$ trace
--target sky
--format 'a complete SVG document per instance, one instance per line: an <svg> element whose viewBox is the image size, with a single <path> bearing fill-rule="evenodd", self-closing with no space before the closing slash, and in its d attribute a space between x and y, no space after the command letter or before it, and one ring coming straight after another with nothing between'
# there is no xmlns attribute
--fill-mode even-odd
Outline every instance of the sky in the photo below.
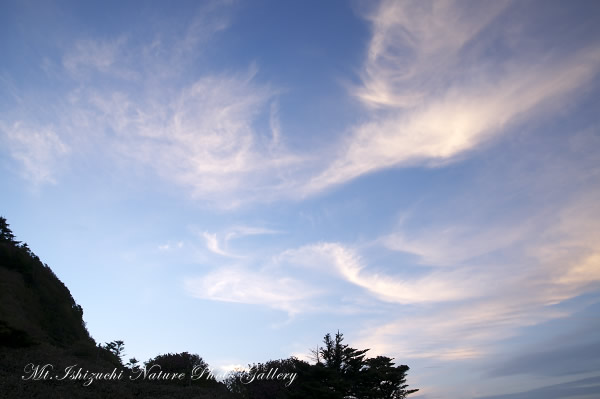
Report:
<svg viewBox="0 0 600 399"><path fill-rule="evenodd" d="M421 390L413 398L562 398L585 399L600 395L600 52L600 3L593 1L266 1L86 2L1 0L0 7L0 210L15 234L55 271L83 309L88 329L97 342L124 340L126 356L146 360L162 353L187 351L201 355L211 366L223 369L292 356L306 359L327 332L342 332L348 345L410 365L408 384Z"/></svg>

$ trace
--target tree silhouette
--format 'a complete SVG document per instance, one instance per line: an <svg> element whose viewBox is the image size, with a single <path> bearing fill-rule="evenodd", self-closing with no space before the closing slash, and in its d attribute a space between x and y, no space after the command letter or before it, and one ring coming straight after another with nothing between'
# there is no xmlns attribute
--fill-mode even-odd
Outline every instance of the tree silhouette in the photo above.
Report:
<svg viewBox="0 0 600 399"><path fill-rule="evenodd" d="M14 235L9 227L10 226L7 222L7 221L4 217L0 217L0 241L5 242L12 243L16 243Z"/></svg>
<svg viewBox="0 0 600 399"><path fill-rule="evenodd" d="M367 399L404 399L410 394L418 391L418 389L407 389L406 374L409 369L406 365L394 366L393 359L385 356L366 358L367 349L355 349L343 343L343 335L338 331L333 338L330 333L325 335L323 347L318 350L318 361L313 365L293 357L288 359L276 360L250 365L247 372L237 371L225 381L230 391L245 399L260 399L267 398L284 399L291 398L340 399L354 398ZM253 375L268 374L270 369L282 373L297 373L296 382L286 387L285 382L274 380L252 380Z"/></svg>
<svg viewBox="0 0 600 399"><path fill-rule="evenodd" d="M129 368L133 370L139 367L139 361L134 357L129 359L128 363L126 363L126 366Z"/></svg>
<svg viewBox="0 0 600 399"><path fill-rule="evenodd" d="M111 342L107 342L104 347L107 350L113 354L119 361L122 365L122 356L124 356L124 341L120 340L116 340Z"/></svg>
<svg viewBox="0 0 600 399"><path fill-rule="evenodd" d="M362 374L361 382L359 391L362 397L372 399L382 399L386 398L403 399L410 394L418 391L418 389L409 390L406 381L406 374L410 367L403 365L394 367L393 359L385 356L379 356L374 358L370 358L365 361L365 365L361 372Z"/></svg>
<svg viewBox="0 0 600 399"><path fill-rule="evenodd" d="M193 372L197 375L201 374L203 369L207 371L203 375L208 376L209 365L197 354L191 354L186 351L181 353L169 353L157 356L145 362L146 369L149 370L154 366L160 366L159 369L166 373L185 373L187 378L183 380L175 380L170 383L181 385L187 385L214 386L218 384L216 380L208 377L199 378L192 380L191 376Z"/></svg>
<svg viewBox="0 0 600 399"><path fill-rule="evenodd" d="M250 365L248 371L236 371L229 375L225 382L229 390L242 398L252 399L271 398L286 398L290 397L290 389L285 385L289 380L284 381L273 379L264 379L252 378L261 375L267 375L271 372L272 373L289 373L297 372L297 367L298 359L293 358L278 360L270 360L264 363L257 363Z"/></svg>
<svg viewBox="0 0 600 399"><path fill-rule="evenodd" d="M342 398L352 397L357 398L382 399L386 398L393 399L403 399L410 394L418 391L418 389L409 390L406 381L406 374L409 369L407 365L394 366L393 359L385 356L380 356L373 358L366 358L366 354L370 349L355 349L343 343L344 336L338 331L333 339L331 334L326 334L323 341L324 345L320 352L324 367L329 371L320 372L327 378L325 382L331 391L337 392Z"/></svg>

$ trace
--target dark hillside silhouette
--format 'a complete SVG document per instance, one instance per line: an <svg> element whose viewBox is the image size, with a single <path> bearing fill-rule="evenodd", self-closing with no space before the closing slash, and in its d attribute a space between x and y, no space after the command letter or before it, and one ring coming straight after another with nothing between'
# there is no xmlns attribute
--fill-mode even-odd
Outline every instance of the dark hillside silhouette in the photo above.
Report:
<svg viewBox="0 0 600 399"><path fill-rule="evenodd" d="M2 304L0 308L0 322L3 328L0 332L0 339L12 346L28 346L35 343L45 342L60 347L71 346L75 344L83 346L96 346L83 323L83 309L75 302L66 286L61 282L47 265L43 264L37 256L33 254L27 245L16 241L4 218L0 218L0 300Z"/></svg>
<svg viewBox="0 0 600 399"><path fill-rule="evenodd" d="M76 303L68 289L58 278L29 248L27 244L17 241L5 218L0 217L0 398L26 398L30 397L51 398L55 397L72 398L232 398L224 384L214 383L207 387L180 387L157 381L128 381L129 370L122 364L121 358L124 342L117 339L104 345L97 344L87 331L83 317L83 308ZM88 386L83 386L84 381L57 380L23 380L21 376L28 375L26 368L29 363L42 366L49 363L54 366L52 374L62 376L66 367L77 365L73 370L80 369L101 372L109 372L115 369L124 371L125 378L118 381L95 381Z"/></svg>

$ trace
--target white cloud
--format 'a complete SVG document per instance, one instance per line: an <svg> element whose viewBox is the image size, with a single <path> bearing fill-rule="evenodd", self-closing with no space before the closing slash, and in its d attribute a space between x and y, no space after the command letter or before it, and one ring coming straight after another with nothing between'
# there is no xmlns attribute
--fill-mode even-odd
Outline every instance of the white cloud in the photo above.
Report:
<svg viewBox="0 0 600 399"><path fill-rule="evenodd" d="M355 313L371 309L370 296L386 302L405 304L450 301L467 298L480 294L481 279L475 281L465 272L438 272L422 278L381 275L370 270L363 263L355 250L336 243L320 243L284 251L268 260L262 260L264 266L256 267L257 260L246 259L244 264L235 267L227 266L203 276L186 279L186 289L193 295L200 298L219 301L258 304L287 311L291 314L306 312L320 312ZM216 235L204 234L212 252L225 256L233 256L218 247ZM351 286L359 287L359 292L351 294ZM352 301L343 298L352 294Z"/></svg>
<svg viewBox="0 0 600 399"><path fill-rule="evenodd" d="M199 7L199 12L186 27L170 27L141 43L136 42L125 34L103 40L85 39L77 40L62 58L62 77L76 87L50 105L33 99L27 103L27 113L50 109L56 119L53 124L33 123L27 130L39 132L29 142L36 150L22 149L24 129L7 114L0 115L4 128L13 149L12 155L24 164L25 174L34 180L56 181L52 154L65 153L68 147L84 158L90 153L118 167L132 171L151 170L167 182L182 186L198 199L226 208L250 201L281 196L283 186L288 187L289 174L276 172L302 163L303 158L286 150L279 132L276 107L272 105L276 91L256 81L257 67L252 64L247 71L222 73L206 70L196 70L197 60L203 53L202 46L210 46L209 39L229 25L228 7L214 1ZM269 110L270 106L272 134L257 129L254 122ZM196 72L188 77L192 66ZM61 74L58 67L52 74Z"/></svg>
<svg viewBox="0 0 600 399"><path fill-rule="evenodd" d="M372 26L372 34L362 75L363 85L354 89L354 93L366 106L401 108L421 104L430 94L431 85L443 83L438 79L457 63L458 54L465 44L476 37L482 29L504 10L509 3L505 1L497 1L488 3L474 2L469 3L452 1L437 2L423 1L386 1L379 2L379 6L367 17Z"/></svg>
<svg viewBox="0 0 600 399"><path fill-rule="evenodd" d="M435 243L436 229L429 238L425 231L410 242L423 256L434 259L453 258L464 261L485 250L496 250L495 246L488 246L486 242L490 232L499 235L500 249L510 255L505 263L494 265L480 264L471 272L486 276L486 295L479 298L427 308L419 307L419 312L408 312L400 318L363 331L362 345L373 348L373 353L383 353L405 358L428 358L440 360L457 360L493 356L499 341L518 335L521 328L536 325L553 319L570 317L582 304L564 302L598 289L600 285L600 226L598 222L600 193L596 188L579 193L569 204L552 205L554 211L548 212L543 209L531 215L523 224L532 226L525 235L520 224L516 224L513 233L505 226L500 229L494 225L446 239L440 246ZM503 241L503 234L519 238L508 242ZM556 215L551 224L546 221L548 215ZM455 247L461 248L457 255ZM455 264L450 267L461 268Z"/></svg>
<svg viewBox="0 0 600 399"><path fill-rule="evenodd" d="M16 122L9 126L0 123L0 130L9 152L10 156L16 161L21 164L24 177L30 180L35 184L52 183L56 183L55 176L55 172L62 160L62 158L67 156L70 151L70 147L66 144L52 127L43 127L41 128L30 126L21 122Z"/></svg>
<svg viewBox="0 0 600 399"><path fill-rule="evenodd" d="M502 133L512 121L542 105L552 105L561 96L579 88L594 76L600 65L600 50L592 49L581 52L565 62L546 67L539 65L535 68L525 66L502 78L496 77L488 83L462 87L456 86L448 90L441 98L433 99L410 111L375 119L354 129L346 144L344 152L326 169L310 181L306 187L307 192L314 192L377 170L397 166L434 165L451 160L486 143L495 136Z"/></svg>
<svg viewBox="0 0 600 399"><path fill-rule="evenodd" d="M366 267L356 251L337 243L319 243L284 252L276 258L280 262L287 262L311 268L315 268L324 273L334 274L346 281L364 289L379 299L384 301L403 304L448 301L458 300L480 295L481 291L478 287L482 286L482 281L471 278L467 272L457 271L448 272L444 271L432 273L424 277L402 277L400 272L397 276L384 275L373 271Z"/></svg>
<svg viewBox="0 0 600 399"><path fill-rule="evenodd" d="M534 226L530 225L527 220L517 225L496 226L481 231L480 227L464 225L451 225L429 229L421 232L414 230L404 232L401 228L379 240L382 245L390 250L404 252L419 256L422 264L441 266L453 266L483 255L510 247L534 232Z"/></svg>
<svg viewBox="0 0 600 399"><path fill-rule="evenodd" d="M289 184L289 173L273 172L301 165L304 158L286 150L277 132L275 116L271 118L273 133L270 138L255 128L255 122L269 107L277 91L256 82L257 68L252 64L246 72L223 74L205 73L192 82L181 85L168 74L156 79L153 71L143 71L140 80L127 83L134 86L129 91L118 88L80 88L70 95L69 112L74 116L66 122L81 121L112 158L117 158L121 164L139 166L152 170L165 180L183 186L195 197L223 208L234 207L242 203L281 196ZM143 63L163 65L166 61L149 56Z"/></svg>
<svg viewBox="0 0 600 399"><path fill-rule="evenodd" d="M594 188L582 194L557 215L556 223L541 236L542 244L529 249L528 254L536 258L548 273L548 281L553 285L545 291L548 303L557 303L597 287L600 282L600 225L600 191Z"/></svg>
<svg viewBox="0 0 600 399"><path fill-rule="evenodd" d="M183 248L184 244L182 241L180 241L173 243L169 241L165 244L162 244L158 246L158 249L161 251L168 251L172 250L179 249Z"/></svg>
<svg viewBox="0 0 600 399"><path fill-rule="evenodd" d="M216 233L212 234L207 232L203 232L202 235L205 240L207 248L212 252L219 255L227 257L237 257L237 256L226 251L222 249L219 243Z"/></svg>
<svg viewBox="0 0 600 399"><path fill-rule="evenodd" d="M251 126L256 111L265 101L268 94L257 87L252 87L247 80L208 77L201 80L185 91L172 105L174 112L161 122L166 124L166 129L158 126L146 125L139 130L142 148L141 161L155 164L160 174L167 178L191 187L198 194L232 190L240 185L244 176L251 173L258 166L254 149L254 133Z"/></svg>
<svg viewBox="0 0 600 399"><path fill-rule="evenodd" d="M225 267L200 277L186 279L184 284L187 291L194 297L218 301L262 305L285 311L292 315L306 310L310 299L318 295L318 291L305 282L286 276L275 274L271 271L259 270L252 270L245 268L225 268Z"/></svg>
<svg viewBox="0 0 600 399"><path fill-rule="evenodd" d="M483 28L493 26L494 19L506 6L506 2L477 2L468 5L463 2L406 2L384 1L369 18L374 28L363 73L363 85L353 92L370 109L367 121L352 128L329 166L311 178L302 189L305 194L311 194L385 168L413 166L434 166L453 161L504 133L516 122L536 116L539 112L558 109L562 99L580 89L596 75L600 66L600 47L596 45L572 50L568 55L557 55L546 49L534 58L528 55L531 49L512 48L503 60L492 64L483 53L494 40L509 35L504 32L489 33Z"/></svg>
<svg viewBox="0 0 600 399"><path fill-rule="evenodd" d="M134 79L139 78L139 74L134 71L127 63L131 56L128 50L127 45L127 41L124 36L112 41L82 40L77 41L74 46L63 58L62 63L65 69L74 77L79 79L97 73L113 75L119 78L128 79Z"/></svg>
<svg viewBox="0 0 600 399"><path fill-rule="evenodd" d="M579 143L570 154L561 149L562 158L542 151L535 162L531 156L527 163L536 167L526 173L517 166L519 176L495 176L491 181L521 179L517 186L527 187L529 196L544 197L548 186L570 187L571 194L563 198L545 199L534 211L507 213L497 218L489 218L497 204L472 186L467 193L480 209L475 215L449 217L456 222L436 221L429 227L410 230L403 224L395 231L373 242L395 251L409 252L420 257L421 263L446 266L442 268L425 268L416 275L403 271L401 267L384 273L355 247L335 242L322 242L283 251L255 273L248 268L232 269L195 280L198 292L213 286L219 286L214 292L204 293L202 297L208 299L259 304L295 312L339 312L328 299L350 295L357 300L352 303L355 312L372 310L364 304L370 300L395 312L384 323L370 322L357 346L372 348L372 355L383 354L404 358L421 358L442 361L460 361L493 356L501 341L516 336L523 327L538 325L550 320L570 317L579 305L564 303L600 287L600 253L597 248L600 241L600 193L595 187L597 167L574 179L573 175L581 161L589 162L589 154L597 157L591 148L581 149ZM301 286L315 289L313 295L301 296L293 295ZM540 179L540 168L564 171L562 175L544 173ZM288 278L287 283L281 284L282 290L275 288L279 280ZM241 281L247 281L251 288L242 285ZM493 258L483 256L494 252ZM318 302L330 305L319 307ZM291 304L282 308L281 303Z"/></svg>
<svg viewBox="0 0 600 399"><path fill-rule="evenodd" d="M281 231L276 230L262 227L242 226L236 226L229 229L225 235L225 240L228 241L247 236L266 235L281 234Z"/></svg>
<svg viewBox="0 0 600 399"><path fill-rule="evenodd" d="M90 110L91 117L100 131L114 131L114 141L109 137L103 138L122 160L137 163L153 169L163 178L190 188L199 198L208 199L243 188L250 190L256 185L265 184L269 169L287 162L285 157L261 159L262 149L252 124L262 106L266 104L271 94L268 90L252 83L254 71L244 76L206 76L183 88L170 98L157 92L145 99L131 93L115 91L93 91L80 98L78 106Z"/></svg>
<svg viewBox="0 0 600 399"><path fill-rule="evenodd" d="M205 242L207 249L212 252L218 255L231 258L236 258L240 259L245 257L243 255L232 253L230 249L230 242L234 240L249 236L267 235L274 234L280 234L280 232L276 230L266 228L246 226L241 225L228 228L223 233L214 233L204 232L200 233Z"/></svg>
<svg viewBox="0 0 600 399"><path fill-rule="evenodd" d="M568 307L557 308L552 306L595 289L600 283L600 256L596 247L600 236L600 226L597 222L599 197L595 191L560 210L555 224L540 223L539 217L546 216L545 211L535 215L524 225L534 224L539 227L537 234L523 233L521 225L514 225L515 233L501 224L464 231L435 249L435 257L444 257L444 252L458 261L446 269L434 269L418 277L399 273L383 275L365 262L357 250L338 243L319 243L283 251L260 269L247 266L225 267L200 277L186 279L185 286L190 294L203 299L260 305L283 310L291 314L311 312L343 312L351 310L333 306L326 298L338 298L349 292L348 283L364 290L351 292L353 297L373 298L396 305L400 318L378 325L370 323L358 346L372 348L372 355L383 354L406 358L426 358L448 361L472 359L492 355L497 341L514 336L520 328L539 324L552 319L569 317L572 312ZM469 253L479 254L497 249L469 236L489 237L494 234L518 237L501 243L500 250L512 252L511 263L464 265L459 264L472 258ZM460 253L452 254L454 245L464 247ZM418 248L428 248L432 242L422 244L414 242ZM357 301L351 305L360 308L364 303ZM426 231L420 237L427 238Z"/></svg>
<svg viewBox="0 0 600 399"><path fill-rule="evenodd" d="M402 2L384 1L367 18L373 29L361 75L362 84L351 92L366 108L364 122L348 128L348 133L332 145L333 151L298 153L287 148L276 97L280 91L259 82L256 65L241 72L198 71L194 65L210 38L230 25L227 8L215 3L207 3L186 27L178 27L177 34L160 31L143 43L134 42L125 34L106 40L77 40L62 59L64 73L77 85L56 108L58 120L53 127L39 125L31 128L40 131L51 129L57 140L75 145L74 152L101 151L101 155L123 168L151 170L167 182L182 186L198 199L227 209L253 201L267 202L282 198L301 198L384 168L415 166L436 166L453 161L488 143L522 120L559 107L562 99L581 88L594 77L600 64L600 49L596 46L575 48L567 54L552 53L548 48L538 49L534 57L518 46L509 45L504 58L495 62L488 60L485 53L497 40L508 42L509 28L502 30L493 23L507 8L507 2ZM268 121L268 127L259 128L259 121Z"/></svg>
<svg viewBox="0 0 600 399"><path fill-rule="evenodd" d="M388 303L418 306L438 304L439 308L433 307L410 322L424 334L431 333L434 341L447 334L444 345L454 346L449 341L453 336L459 348L445 353L444 358L475 356L484 352L476 344L512 334L517 328L565 315L545 307L580 295L600 283L599 264L600 256L594 248L600 238L599 227L593 216L598 211L596 194L591 194L582 202L578 202L560 212L559 223L550 227L542 219L548 214L543 212L510 227L499 222L488 227L464 229L458 234L449 234L447 228L432 232L431 236L425 231L410 241L410 249L433 263L449 260L444 269L434 269L415 276L399 270L385 274L368 265L355 249L338 243L318 243L284 251L274 257L261 268L246 266L233 268L227 267L200 277L187 279L188 290L205 299L263 305L296 313L317 310L328 311L326 306L317 307L314 302L326 294L336 297L348 289L341 283L354 285L364 290L359 296L375 298ZM498 250L511 253L514 264L491 264L466 262L479 255ZM216 235L204 233L207 243L213 252L226 256L232 256L220 248ZM411 356L433 354L435 349L418 348ZM389 245L390 238L397 239L398 235L391 235L377 242ZM408 249L406 242L391 241L402 250ZM440 231L448 233L441 244L436 243ZM352 306L357 307L361 307L361 301L355 301Z"/></svg>

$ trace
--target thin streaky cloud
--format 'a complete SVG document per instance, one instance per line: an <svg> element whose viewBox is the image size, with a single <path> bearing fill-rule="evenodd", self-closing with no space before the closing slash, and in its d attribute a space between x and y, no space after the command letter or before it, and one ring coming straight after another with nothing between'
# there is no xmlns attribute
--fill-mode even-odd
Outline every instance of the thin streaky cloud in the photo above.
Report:
<svg viewBox="0 0 600 399"><path fill-rule="evenodd" d="M179 241L174 243L170 241L166 243L159 245L158 248L161 251L169 251L178 249L182 249L184 245L184 241Z"/></svg>
<svg viewBox="0 0 600 399"><path fill-rule="evenodd" d="M525 391L512 393L508 394L494 395L478 396L477 399L562 399L566 398L579 399L592 399L597 397L600 392L600 377L596 376L590 377L541 387Z"/></svg>
<svg viewBox="0 0 600 399"><path fill-rule="evenodd" d="M121 79L133 80L139 79L140 75L127 65L127 59L131 57L127 43L127 38L123 36L111 41L90 40L90 39L77 41L72 49L63 57L62 64L67 73L77 80L89 78L96 73L111 75Z"/></svg>
<svg viewBox="0 0 600 399"><path fill-rule="evenodd" d="M346 141L345 149L329 167L309 181L305 187L306 193L313 193L335 185L342 184L359 176L386 168L404 166L433 166L449 162L487 143L496 136L504 134L512 123L538 112L559 107L561 98L580 88L597 74L600 63L600 48L595 47L578 53L564 63L557 62L549 66L540 65L517 68L503 78L488 79L491 83L475 84L463 87L455 86L447 90L444 95L408 112L400 112L392 116L374 119L370 122L356 127Z"/></svg>
<svg viewBox="0 0 600 399"><path fill-rule="evenodd" d="M423 231L408 230L400 226L392 233L377 240L378 243L389 250L418 255L421 264L429 266L455 266L480 256L504 249L516 244L527 237L535 231L536 226L529 221L524 221L516 225L507 225L490 228L483 231L477 226L470 226L464 223L457 225L446 225Z"/></svg>
<svg viewBox="0 0 600 399"><path fill-rule="evenodd" d="M271 142L269 146L272 151L276 150L280 145L282 133L281 130L281 126L278 114L279 112L279 107L277 102L272 102L270 107L269 124L271 131Z"/></svg>
<svg viewBox="0 0 600 399"><path fill-rule="evenodd" d="M57 164L51 155L69 148L80 155L90 152L121 168L143 168L151 170L167 182L183 186L194 198L225 208L237 207L240 203L282 196L282 188L291 185L286 174L274 175L272 171L298 167L305 158L287 151L279 138L276 106L271 115L272 139L265 143L263 133L256 128L255 121L267 112L277 91L257 81L258 68L253 63L245 70L227 73L203 72L191 79L181 79L181 72L188 70L195 60L184 55L192 53L203 54L202 47L211 45L209 39L229 26L228 8L215 2L206 4L188 26L182 38L172 35L168 30L141 42L135 42L125 33L106 39L87 38L75 40L52 72L71 84L72 89L50 106L33 99L29 100L28 113L51 108L58 119L51 124L37 122L28 127L28 131L37 133L28 139L37 150L22 150L25 130L16 131L20 122L7 113L0 116L13 158L20 163L25 175L36 181L58 181ZM47 145L35 145L43 139ZM100 79L103 85L94 83ZM42 147L49 148L43 154Z"/></svg>
<svg viewBox="0 0 600 399"><path fill-rule="evenodd" d="M600 358L597 357L600 352L600 341L585 342L590 335L589 332L578 337L573 341L567 341L564 339L545 342L532 348L527 348L527 353L520 353L510 360L502 362L493 368L488 374L492 376L507 376L521 374L538 374L551 376L575 375L600 368Z"/></svg>
<svg viewBox="0 0 600 399"><path fill-rule="evenodd" d="M239 256L228 252L221 248L218 238L216 233L203 232L202 235L205 241L207 249L212 252L218 255L235 258Z"/></svg>
<svg viewBox="0 0 600 399"><path fill-rule="evenodd" d="M275 275L258 270L236 267L229 267L210 272L201 277L190 277L185 279L184 284L186 291L191 295L198 298L216 301L238 303L250 305L261 305L285 311L291 315L307 311L307 307L312 307L311 299L320 294L311 285L290 277Z"/></svg>
<svg viewBox="0 0 600 399"><path fill-rule="evenodd" d="M559 319L567 319L583 305L577 303L560 307L553 306L595 291L600 285L600 252L597 247L600 240L600 226L597 222L599 192L593 188L572 201L557 208L554 223L546 224L547 213L543 212L532 216L531 224L539 226L537 234L530 234L503 250L509 254L510 264L481 264L471 272L487 276L485 287L487 295L480 298L445 305L439 308L423 309L416 315L407 316L365 331L361 343L372 346L374 353L387 353L394 352L395 356L413 358L435 358L441 360L461 359L468 353L475 357L493 356L495 343L518 335L521 328ZM466 252L472 251L477 254L480 250L480 242L457 239L454 243L447 243L450 254L452 245L461 245ZM457 348L456 355L450 355L449 348ZM411 342L411 346L399 345L398 342Z"/></svg>
<svg viewBox="0 0 600 399"><path fill-rule="evenodd" d="M184 187L195 199L224 208L233 208L246 203L303 198L385 168L418 166L431 167L458 160L506 133L518 123L561 107L561 103L596 76L600 62L600 47L575 48L565 57L540 50L538 58L527 57L518 46L498 65L485 64L480 53L490 41L508 33L489 29L509 5L505 2L464 4L459 2L428 3L416 2L406 4L384 1L367 18L372 27L372 36L365 57L361 86L351 92L367 105L364 122L349 127L327 153L293 151L285 146L285 126L280 122L276 97L281 91L257 80L258 67L251 65L246 70L219 74L206 72L186 80L179 79L179 71L188 69L193 62L180 55L194 47L210 46L210 38L230 26L226 8L209 2L189 26L181 39L164 33L135 45L125 33L106 40L83 39L75 41L62 59L63 73L77 85L55 109L59 119L54 125L37 124L30 129L40 131L52 130L59 141L79 152L102 150L102 155L127 168L131 165L150 169L165 181ZM95 75L112 77L105 86L87 85ZM270 134L256 128L261 117L268 117ZM17 122L3 116L5 127ZM409 100L399 100L393 96L408 96ZM439 74L443 80L429 79Z"/></svg>
<svg viewBox="0 0 600 399"><path fill-rule="evenodd" d="M498 63L487 63L483 54L490 43L511 36L510 28L495 31L494 21L510 6L509 2L476 2L467 4L463 2L402 2L384 1L367 17L372 25L372 35L366 57L361 86L351 92L367 106L367 121L350 128L350 134L341 139L340 150L329 165L308 179L300 191L305 195L310 195L376 171L390 167L437 166L461 159L472 151L492 142L494 138L507 134L514 125L561 108L562 102L581 96L581 89L596 76L600 68L600 47L597 43L572 49L568 55L558 55L551 49L539 49L535 57L529 55L532 49L522 49L514 44L505 58Z"/></svg>
<svg viewBox="0 0 600 399"><path fill-rule="evenodd" d="M370 294L382 301L394 303L406 304L440 302L459 300L481 295L477 287L482 285L482 281L476 281L469 277L469 273L458 271L432 273L422 278L391 276L371 271L363 262L357 251L339 243L325 242L285 251L276 258L280 262L284 261L310 268L317 268L325 273L333 274L352 284L364 289Z"/></svg>
<svg viewBox="0 0 600 399"><path fill-rule="evenodd" d="M363 85L353 89L352 93L366 105L373 108L383 107L398 108L412 107L426 100L432 87L431 77L445 73L457 64L459 51L470 41L476 39L481 30L505 10L511 2L499 1L484 3L471 1L467 6L466 2L446 1L442 2L420 1L385 1L381 2L374 10L366 15L367 20L371 23L372 33L364 66L361 75Z"/></svg>
<svg viewBox="0 0 600 399"><path fill-rule="evenodd" d="M237 226L227 229L225 236L225 241L228 241L248 236L273 235L278 234L282 234L283 232L278 230L261 227L243 226Z"/></svg>
<svg viewBox="0 0 600 399"><path fill-rule="evenodd" d="M2 141L4 141L10 156L21 165L23 176L35 184L56 183L56 171L59 167L62 161L63 157L67 156L71 149L60 137L53 127L42 127L32 126L19 121L8 126L4 124L0 123L0 130Z"/></svg>
<svg viewBox="0 0 600 399"><path fill-rule="evenodd" d="M441 246L434 247L431 255L431 242L426 231L410 242L413 247L422 249L422 255L432 259L454 258L455 263L441 270L430 271L419 277L403 277L400 270L396 275L384 274L373 269L373 265L367 265L356 248L333 242L323 242L286 250L272 257L268 268L255 269L258 277L275 271L283 280L288 278L300 284L311 285L311 274L297 276L291 271L304 269L327 279L334 278L363 289L363 296L390 303L413 305L432 303L456 304L454 308L415 321L423 330L450 334L452 329L467 342L492 341L497 338L509 336L517 328L565 315L551 311L543 312L542 307L562 302L587 292L600 282L598 251L593 249L599 233L598 226L590 216L598 212L596 202L597 193L592 192L559 212L558 223L550 227L543 221L547 213L543 212L511 228L494 226L471 231L470 235L482 240L457 235ZM498 264L459 264L464 261L487 252L498 250L513 253L523 262L510 265ZM236 280L228 273L221 275L215 274L194 280L209 285L223 277L219 292L209 298L221 301L229 295L237 298L235 302L244 302L244 298L235 296ZM226 256L231 256L220 248L215 235L205 236L213 252ZM506 241L490 246L485 237L500 233L508 237ZM461 347L457 352L462 357L483 353L481 349ZM298 309L309 310L312 299L305 303L297 297ZM270 296L263 296L259 303L276 308L278 304L269 302ZM534 239L523 231L524 225L526 231L537 230L544 232ZM453 254L455 246L463 246L459 253ZM462 329L469 325L472 333L466 334ZM239 271L248 274L253 268L249 267ZM448 313L453 313L452 322L447 321ZM427 324L436 325L434 329L424 328ZM382 245L389 245L385 240L377 240ZM439 317L444 320L441 325L435 321ZM257 303L250 294L250 303ZM435 353L433 349L422 352ZM450 351L444 358L451 358ZM507 301L506 294L512 297Z"/></svg>

